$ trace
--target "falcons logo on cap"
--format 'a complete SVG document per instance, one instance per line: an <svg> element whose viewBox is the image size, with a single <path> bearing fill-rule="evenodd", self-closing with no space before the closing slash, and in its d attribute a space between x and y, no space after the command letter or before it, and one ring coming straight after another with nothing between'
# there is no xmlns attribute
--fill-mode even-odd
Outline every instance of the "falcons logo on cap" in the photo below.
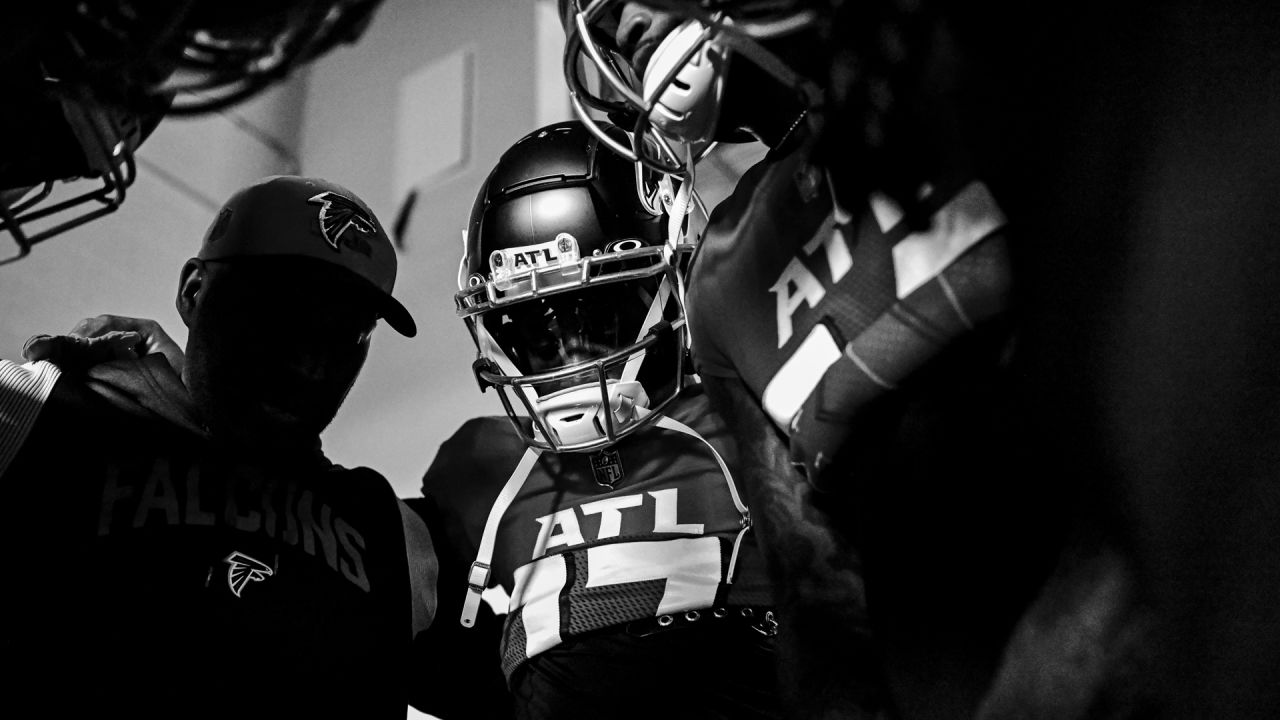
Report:
<svg viewBox="0 0 1280 720"><path fill-rule="evenodd" d="M324 239L334 251L339 251L339 242L346 231L353 227L357 233L368 235L376 234L376 227L370 214L351 199L330 191L325 191L309 198L307 202L320 205L319 218L321 233ZM368 243L360 239L356 242L347 239L342 244L360 251L367 256L369 252Z"/></svg>
<svg viewBox="0 0 1280 720"><path fill-rule="evenodd" d="M250 581L262 581L267 577L273 575L274 571L267 565L236 550L223 560L229 565L227 576L228 586L236 597L240 597L242 591Z"/></svg>

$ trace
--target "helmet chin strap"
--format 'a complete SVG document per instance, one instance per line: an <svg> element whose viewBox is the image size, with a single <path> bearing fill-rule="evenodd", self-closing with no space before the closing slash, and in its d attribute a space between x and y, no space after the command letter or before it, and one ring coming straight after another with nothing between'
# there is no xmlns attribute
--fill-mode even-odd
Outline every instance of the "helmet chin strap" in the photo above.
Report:
<svg viewBox="0 0 1280 720"><path fill-rule="evenodd" d="M664 254L668 263L676 267L676 248L685 234L684 226L690 209L694 183L694 165L692 145L681 142L679 148L683 151L686 170L682 175L679 188L672 194L670 177L665 175L662 179L664 197L672 197L668 210L667 237ZM633 343L639 343L663 317L663 310L671 298L672 290L669 276L664 276ZM642 352L628 359L621 375L619 385L629 384L635 381L647 354ZM677 299L682 305L684 294L684 279L677 266L675 274L677 286ZM646 405L636 404L637 419L649 414ZM684 338L688 337L687 329Z"/></svg>
<svg viewBox="0 0 1280 720"><path fill-rule="evenodd" d="M683 154L681 161L685 167L685 171L679 176L681 180L680 186L675 192L668 211L667 236L666 246L669 260L673 259L675 250L680 240L685 235L684 228L686 217L691 208L691 196L694 184L695 172L692 145L687 143L681 143L677 145ZM666 182L670 183L670 178L663 178Z"/></svg>
<svg viewBox="0 0 1280 720"><path fill-rule="evenodd" d="M676 270L677 298L683 310L684 299L687 295L684 274L678 266L677 247L690 229L684 227L694 199L695 171L696 163L692 144L681 144L680 147L684 153L683 162L685 170L681 177L681 184L672 203L668 219L666 252L668 261ZM692 335L687 312L681 312L685 319L686 328L684 336L686 348ZM659 292L669 289L665 278Z"/></svg>
<svg viewBox="0 0 1280 720"><path fill-rule="evenodd" d="M664 277L650 306L634 342L639 343L648 333L650 329L662 320L662 311L670 297L671 293L669 279ZM638 375L641 366L646 356L645 352L639 352L628 359L624 367L619 381L623 383L633 382Z"/></svg>
<svg viewBox="0 0 1280 720"><path fill-rule="evenodd" d="M690 207L694 183L694 167L692 145L682 142L678 147L683 153L686 170L681 176L680 186L673 194L670 176L663 176L659 182L663 196L672 198L668 205L667 237L664 250L666 261L675 268L676 249L685 233L684 227ZM639 343L648 333L651 328L662 320L662 312L671 295L670 277L664 277L660 284L655 298L651 304L634 342ZM645 356L641 353L627 360L621 378L621 382L632 382L637 377ZM684 298L683 278L677 267L676 277L678 297Z"/></svg>

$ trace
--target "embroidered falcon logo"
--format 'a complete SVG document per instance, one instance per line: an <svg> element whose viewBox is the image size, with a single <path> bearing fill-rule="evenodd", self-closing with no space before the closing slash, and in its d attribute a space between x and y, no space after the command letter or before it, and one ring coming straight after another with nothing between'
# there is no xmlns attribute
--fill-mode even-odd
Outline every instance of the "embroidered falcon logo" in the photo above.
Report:
<svg viewBox="0 0 1280 720"><path fill-rule="evenodd" d="M330 191L325 191L309 198L307 203L320 204L319 219L321 233L324 239L334 251L339 251L339 242L348 229L354 229L358 234L369 235L377 234L376 227L370 214L351 199ZM341 243L368 255L368 243L360 239L356 243L349 239Z"/></svg>
<svg viewBox="0 0 1280 720"><path fill-rule="evenodd" d="M261 562L238 551L234 551L223 560L229 565L227 576L228 586L236 597L240 597L243 590L250 581L263 581L266 577L274 575L272 568Z"/></svg>

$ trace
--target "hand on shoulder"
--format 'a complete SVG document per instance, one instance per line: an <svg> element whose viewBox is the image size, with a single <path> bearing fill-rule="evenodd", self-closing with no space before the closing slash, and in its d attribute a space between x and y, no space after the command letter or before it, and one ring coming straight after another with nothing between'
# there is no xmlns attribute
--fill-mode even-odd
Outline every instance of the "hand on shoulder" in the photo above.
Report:
<svg viewBox="0 0 1280 720"><path fill-rule="evenodd" d="M37 335L28 340L23 350L23 357L29 361L47 360L67 372L82 372L92 366L117 360L136 359L154 353L162 354L177 373L182 374L184 353L155 320L105 314L80 320L68 333L61 335Z"/></svg>

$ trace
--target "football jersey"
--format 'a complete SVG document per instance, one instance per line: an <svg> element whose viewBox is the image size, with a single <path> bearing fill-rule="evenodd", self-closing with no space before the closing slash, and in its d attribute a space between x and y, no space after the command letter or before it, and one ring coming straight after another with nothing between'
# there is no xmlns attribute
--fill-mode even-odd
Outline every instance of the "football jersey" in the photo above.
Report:
<svg viewBox="0 0 1280 720"><path fill-rule="evenodd" d="M500 586L511 596L502 641L503 668L509 677L525 661L571 637L639 619L722 606L772 606L772 596L750 525L749 514L732 476L736 455L722 422L711 412L705 396L697 386L686 390L654 424L595 454L539 452L526 447L505 416L470 419L444 444L424 477L423 493L437 503L464 566L480 556L487 524L493 524L491 568L473 566L472 579L479 586ZM461 587L440 592L465 592Z"/></svg>
<svg viewBox="0 0 1280 720"><path fill-rule="evenodd" d="M687 302L696 370L711 377L742 378L778 427L804 445L810 471L847 440L847 427L870 402L897 387L957 339L1006 311L1010 286L1008 250L1002 212L986 186L972 178L926 188L921 207L931 215L927 228L912 228L889 198L873 194L862 208L834 208L825 173L810 160L811 139L779 158L772 154L745 174L731 196L716 208L691 271Z"/></svg>
<svg viewBox="0 0 1280 720"><path fill-rule="evenodd" d="M20 574L11 576L7 647L24 660L8 672L6 697L18 706L48 707L54 714L109 713L112 708L131 717L342 714L403 719L406 709L406 660L413 634L415 607L420 613L430 588L411 581L402 504L384 478L367 468L347 469L329 463L319 451L271 458L237 456L187 428L119 410L76 378L0 361L0 407L8 410L0 435L18 448L2 471L7 498L6 546L22 555Z"/></svg>
<svg viewBox="0 0 1280 720"><path fill-rule="evenodd" d="M914 225L889 198L872 194L861 207L834 207L826 175L811 158L812 143L802 141L771 155L745 173L732 195L715 209L688 282L687 307L695 366L706 378L741 379L775 426L787 435L792 462L803 463L809 482L825 493L828 522L847 543L843 550L859 559L870 622L880 648L890 695L904 717L972 708L991 675L1009 627L1044 575L1047 523L1035 458L1026 457L1010 360L1012 339L1010 246L1003 212L984 183L970 178L942 179L924 190ZM810 522L810 514L770 518L770 522Z"/></svg>

